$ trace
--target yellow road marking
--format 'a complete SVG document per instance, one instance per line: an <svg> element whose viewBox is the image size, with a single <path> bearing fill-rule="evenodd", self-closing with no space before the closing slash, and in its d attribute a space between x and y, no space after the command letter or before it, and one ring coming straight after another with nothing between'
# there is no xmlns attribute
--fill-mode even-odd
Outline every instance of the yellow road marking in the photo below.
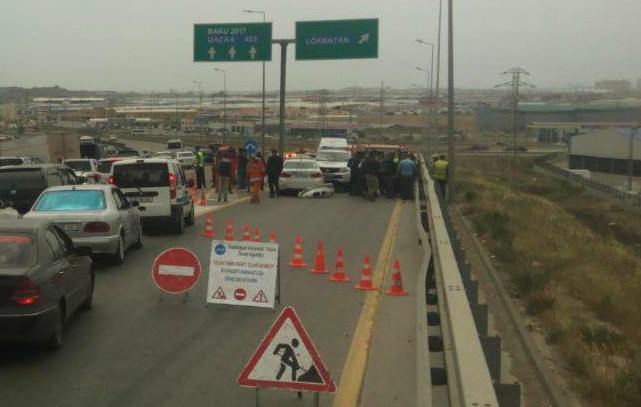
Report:
<svg viewBox="0 0 641 407"><path fill-rule="evenodd" d="M391 214L372 279L378 290L366 292L363 306L352 340L345 364L341 376L338 389L332 407L353 407L357 405L360 394L368 359L375 319L383 289L383 283L390 265L391 255L395 245L400 216L400 201L397 201Z"/></svg>
<svg viewBox="0 0 641 407"><path fill-rule="evenodd" d="M195 216L198 217L205 215L212 212L227 208L243 202L247 202L252 196L247 196L245 197L239 198L233 201L221 205L202 207L197 205L196 208L201 208ZM215 189L213 189L209 192L205 194L208 200L216 193Z"/></svg>

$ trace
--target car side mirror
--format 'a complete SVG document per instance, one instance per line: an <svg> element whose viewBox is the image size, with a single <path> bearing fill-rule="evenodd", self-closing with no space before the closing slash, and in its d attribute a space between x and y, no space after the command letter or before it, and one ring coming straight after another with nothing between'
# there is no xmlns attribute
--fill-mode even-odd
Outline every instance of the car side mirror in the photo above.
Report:
<svg viewBox="0 0 641 407"><path fill-rule="evenodd" d="M76 255L81 256L89 256L93 254L93 251L91 247L85 246L79 246L75 248L75 251Z"/></svg>

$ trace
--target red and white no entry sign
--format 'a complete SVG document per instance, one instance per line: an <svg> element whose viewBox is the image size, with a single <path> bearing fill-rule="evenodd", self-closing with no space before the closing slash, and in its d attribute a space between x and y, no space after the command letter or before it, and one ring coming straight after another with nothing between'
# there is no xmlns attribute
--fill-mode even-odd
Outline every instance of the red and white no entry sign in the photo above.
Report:
<svg viewBox="0 0 641 407"><path fill-rule="evenodd" d="M175 247L168 249L157 256L153 264L152 271L152 278L156 285L162 290L171 294L179 294L188 291L195 286L201 274L201 265L197 256L188 249Z"/></svg>

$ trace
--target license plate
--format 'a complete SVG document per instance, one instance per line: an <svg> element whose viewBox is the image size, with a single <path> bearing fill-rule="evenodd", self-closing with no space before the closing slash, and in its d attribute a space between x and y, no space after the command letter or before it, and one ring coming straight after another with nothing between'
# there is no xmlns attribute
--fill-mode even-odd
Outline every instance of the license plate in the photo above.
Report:
<svg viewBox="0 0 641 407"><path fill-rule="evenodd" d="M153 197L135 197L137 198L131 198L139 202L153 202Z"/></svg>
<svg viewBox="0 0 641 407"><path fill-rule="evenodd" d="M79 231L79 224L74 223L72 224L62 224L62 227L64 231L70 232L75 231Z"/></svg>

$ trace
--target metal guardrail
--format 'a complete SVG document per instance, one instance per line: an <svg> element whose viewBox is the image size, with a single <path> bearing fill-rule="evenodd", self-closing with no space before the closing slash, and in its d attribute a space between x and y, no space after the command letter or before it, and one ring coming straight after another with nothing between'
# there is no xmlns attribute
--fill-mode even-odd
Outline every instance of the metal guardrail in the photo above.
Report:
<svg viewBox="0 0 641 407"><path fill-rule="evenodd" d="M443 210L433 182L430 178L422 156L420 156L420 169L427 202L431 246L438 296L438 306L440 311L447 378L449 393L450 407L499 407L497 396L467 295L455 253L450 238L451 232L449 224L446 222Z"/></svg>

